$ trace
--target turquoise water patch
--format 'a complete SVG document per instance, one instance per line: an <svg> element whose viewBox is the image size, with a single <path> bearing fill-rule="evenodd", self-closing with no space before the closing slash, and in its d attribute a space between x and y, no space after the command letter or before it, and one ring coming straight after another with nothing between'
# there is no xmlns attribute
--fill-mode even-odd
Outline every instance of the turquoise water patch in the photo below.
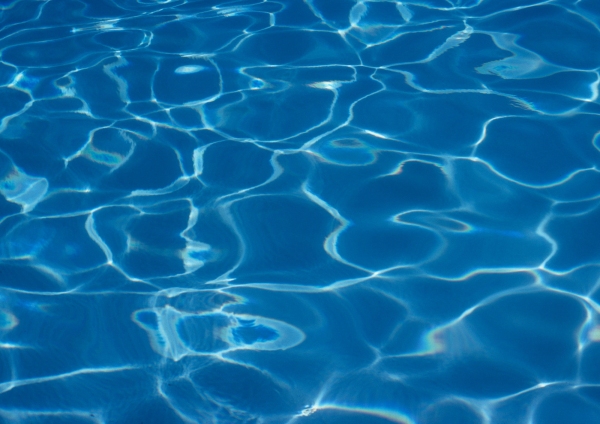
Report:
<svg viewBox="0 0 600 424"><path fill-rule="evenodd" d="M28 212L34 208L45 196L48 190L49 185L47 179L40 177L35 177L28 175L13 164L8 157L2 155L0 158L2 161L0 173L0 193L9 201L17 204L22 207L24 212Z"/></svg>
<svg viewBox="0 0 600 424"><path fill-rule="evenodd" d="M7 331L5 330L10 330L17 326L19 321L14 315L7 311L0 311L0 330Z"/></svg>

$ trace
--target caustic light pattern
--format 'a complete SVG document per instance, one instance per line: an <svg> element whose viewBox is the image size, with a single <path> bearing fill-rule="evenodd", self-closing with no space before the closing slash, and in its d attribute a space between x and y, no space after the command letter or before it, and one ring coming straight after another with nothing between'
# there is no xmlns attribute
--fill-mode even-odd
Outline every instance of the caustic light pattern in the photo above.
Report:
<svg viewBox="0 0 600 424"><path fill-rule="evenodd" d="M596 0L423 0L394 1L332 0L0 0L0 423L9 423L420 424L578 424L600 422L600 3Z"/></svg>

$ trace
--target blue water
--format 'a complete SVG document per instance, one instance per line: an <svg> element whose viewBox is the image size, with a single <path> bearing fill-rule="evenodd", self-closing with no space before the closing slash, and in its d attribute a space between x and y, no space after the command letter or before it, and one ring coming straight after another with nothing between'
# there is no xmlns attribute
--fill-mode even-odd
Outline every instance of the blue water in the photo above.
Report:
<svg viewBox="0 0 600 424"><path fill-rule="evenodd" d="M425 0L389 1L323 0L4 0L0 2L0 423L215 424L599 424L600 420L600 0Z"/></svg>

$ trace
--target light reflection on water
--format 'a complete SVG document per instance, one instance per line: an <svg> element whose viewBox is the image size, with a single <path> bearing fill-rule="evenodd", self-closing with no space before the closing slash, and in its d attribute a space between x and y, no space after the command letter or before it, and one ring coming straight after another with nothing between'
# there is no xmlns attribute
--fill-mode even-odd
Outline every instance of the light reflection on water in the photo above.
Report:
<svg viewBox="0 0 600 424"><path fill-rule="evenodd" d="M15 1L0 3L0 369L0 422L186 423L397 423L401 424L496 423L590 423L600 421L598 390L600 251L600 165L598 87L600 80L600 11L592 0L544 2L534 0L310 1L223 2L182 0L68 3Z"/></svg>

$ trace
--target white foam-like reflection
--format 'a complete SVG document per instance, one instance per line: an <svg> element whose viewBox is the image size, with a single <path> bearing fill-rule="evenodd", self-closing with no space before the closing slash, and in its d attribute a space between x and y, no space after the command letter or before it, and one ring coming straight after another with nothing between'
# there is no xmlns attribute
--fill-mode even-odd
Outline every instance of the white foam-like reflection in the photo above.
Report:
<svg viewBox="0 0 600 424"><path fill-rule="evenodd" d="M185 65L178 67L175 71L175 73L180 74L190 74L204 71L208 69L207 67L199 65Z"/></svg>
<svg viewBox="0 0 600 424"><path fill-rule="evenodd" d="M220 356L238 350L273 351L286 350L295 347L304 341L305 335L301 330L282 321L264 317L246 314L236 314L218 311L194 314L180 311L172 307L168 306L163 308L137 310L132 316L132 320L147 332L152 348L158 353L167 358L177 361L186 356Z"/></svg>

